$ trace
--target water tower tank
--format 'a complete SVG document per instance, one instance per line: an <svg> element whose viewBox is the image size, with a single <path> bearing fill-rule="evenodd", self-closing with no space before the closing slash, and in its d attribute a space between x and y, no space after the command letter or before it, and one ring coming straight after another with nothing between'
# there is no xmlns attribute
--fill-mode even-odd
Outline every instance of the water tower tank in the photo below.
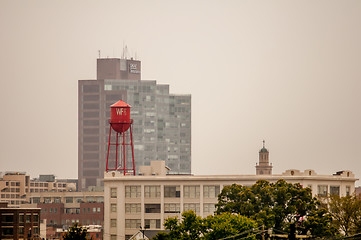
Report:
<svg viewBox="0 0 361 240"><path fill-rule="evenodd" d="M128 130L130 126L131 122L130 115L130 110L131 106L121 100L120 100L112 105L111 106L111 118L110 123L115 132L122 133Z"/></svg>

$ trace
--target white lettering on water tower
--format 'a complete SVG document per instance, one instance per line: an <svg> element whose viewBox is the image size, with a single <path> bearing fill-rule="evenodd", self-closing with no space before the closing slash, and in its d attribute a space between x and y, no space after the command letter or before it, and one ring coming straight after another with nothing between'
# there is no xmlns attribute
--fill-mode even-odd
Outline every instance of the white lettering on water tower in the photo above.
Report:
<svg viewBox="0 0 361 240"><path fill-rule="evenodd" d="M123 115L124 111L124 109L122 108L116 108L116 111L117 115Z"/></svg>

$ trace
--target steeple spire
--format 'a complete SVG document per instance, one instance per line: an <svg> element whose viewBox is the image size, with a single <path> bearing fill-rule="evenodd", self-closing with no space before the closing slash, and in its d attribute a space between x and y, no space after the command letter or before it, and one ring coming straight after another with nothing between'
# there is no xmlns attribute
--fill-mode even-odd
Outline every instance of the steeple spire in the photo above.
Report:
<svg viewBox="0 0 361 240"><path fill-rule="evenodd" d="M269 152L265 147L265 140L263 140L263 146L261 150L259 152L259 161L256 165L256 174L259 175L272 175L272 164L269 163Z"/></svg>

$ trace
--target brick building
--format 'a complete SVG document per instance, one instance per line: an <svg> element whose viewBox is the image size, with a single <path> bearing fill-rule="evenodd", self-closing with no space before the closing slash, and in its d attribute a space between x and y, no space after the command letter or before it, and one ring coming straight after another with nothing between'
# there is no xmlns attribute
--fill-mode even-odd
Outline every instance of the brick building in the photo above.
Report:
<svg viewBox="0 0 361 240"><path fill-rule="evenodd" d="M76 222L84 226L91 225L96 225L103 226L104 218L104 192L42 192L40 193L31 193L27 195L27 204L23 204L22 206L31 207L36 207L41 209L41 220L46 220L47 226L47 237L52 238L59 235L57 229L67 229Z"/></svg>
<svg viewBox="0 0 361 240"><path fill-rule="evenodd" d="M40 208L12 208L8 207L8 202L0 202L0 239L10 239L14 240L31 238L32 239L41 239L40 232Z"/></svg>

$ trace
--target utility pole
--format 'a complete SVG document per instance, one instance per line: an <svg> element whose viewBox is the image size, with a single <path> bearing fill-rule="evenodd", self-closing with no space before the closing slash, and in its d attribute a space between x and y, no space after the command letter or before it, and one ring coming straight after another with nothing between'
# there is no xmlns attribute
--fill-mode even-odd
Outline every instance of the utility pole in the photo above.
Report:
<svg viewBox="0 0 361 240"><path fill-rule="evenodd" d="M141 231L143 236L142 239L144 240L145 238L144 231L146 230L141 227L143 226L140 226L140 231Z"/></svg>
<svg viewBox="0 0 361 240"><path fill-rule="evenodd" d="M290 229L289 240L296 240L296 228L295 223L291 223L290 225Z"/></svg>

